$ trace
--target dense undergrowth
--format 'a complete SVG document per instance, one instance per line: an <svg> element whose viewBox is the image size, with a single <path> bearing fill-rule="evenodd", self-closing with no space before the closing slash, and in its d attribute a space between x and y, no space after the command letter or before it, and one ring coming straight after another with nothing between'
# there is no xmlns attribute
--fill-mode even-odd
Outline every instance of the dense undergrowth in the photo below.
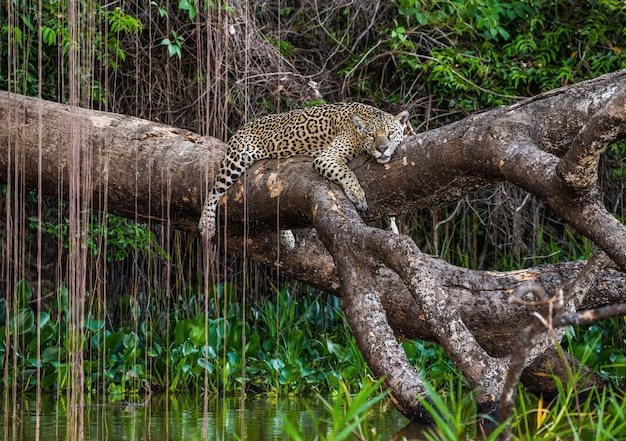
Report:
<svg viewBox="0 0 626 441"><path fill-rule="evenodd" d="M28 391L36 387L50 391L69 387L69 357L74 337L83 339L87 392L95 394L107 394L111 400L126 400L138 394L168 390L174 392L200 392L237 394L244 390L249 394L259 394L285 397L309 392L312 387L325 392L336 391L342 381L355 389L368 371L340 311L338 298L318 295L293 297L287 289L276 290L275 295L260 302L252 303L244 310L231 284L222 284L212 287L206 300L202 294L189 291L181 296L177 305L169 310L142 305L134 297L124 296L118 304L111 306L109 314L125 318L135 326L107 325L107 315L97 315L93 310L85 317L83 329L77 332L69 327L70 308L67 289L61 286L47 311L36 316L29 304L34 301L30 284L20 280L12 297L14 304L7 318L5 299L0 299L0 332L5 333L6 326L11 339L0 346L0 359L4 362L8 347L17 354L17 362L3 379L6 387L16 383L20 390ZM35 383L37 365L41 370L40 384Z"/></svg>
<svg viewBox="0 0 626 441"><path fill-rule="evenodd" d="M0 299L0 334L7 337L0 346L0 363L6 367L2 380L4 390L59 392L72 388L72 351L82 347L85 392L94 399L135 402L162 391L181 393L285 398L319 393L319 400L331 396L335 401L326 402L336 436L328 439L342 439L341 434L364 429L368 407L384 395L370 380L371 374L342 315L338 298L289 281L263 295L245 293L232 282L212 284L206 292L198 285L179 286L168 293L153 290L126 292L116 299L108 298L106 292L95 291L89 299L80 330L72 327L72 295L63 284L44 299L45 307L36 312L37 296L28 280L19 280L7 298ZM560 393L550 404L520 389L513 429L523 439L566 439L576 433L592 433L601 425L616 436L626 430L626 411L622 395L626 358L626 324L621 316L581 329L569 329L562 344L565 349L609 379L615 388L593 393L580 401L575 386L585 374L574 371L568 384L558 384ZM403 339L402 344L408 356L436 392L434 405L439 433L433 439L464 439L476 416L475 402L465 380L436 343ZM91 219L105 220L105 225L95 223L86 231L97 232L87 244L95 262L121 262L170 264L180 258L163 250L156 235L144 227L117 217L93 215ZM550 246L553 261L588 258L592 248L581 245L560 249L552 242ZM54 229L51 217L43 221L45 235L58 242L62 257L67 254L68 230L61 225ZM288 420L284 428L295 439L311 439ZM26 219L33 233L38 230L38 219ZM52 209L46 213L56 218L58 212Z"/></svg>
<svg viewBox="0 0 626 441"><path fill-rule="evenodd" d="M384 396L377 385L372 385L369 371L340 312L338 298L321 294L295 297L285 288L276 290L273 296L260 302L251 302L244 311L233 287L227 283L211 287L208 299L190 289L170 311L149 307L146 311L131 297L123 298L113 311L136 325L118 327L107 325L107 319L90 313L85 317L83 329L77 331L69 328L68 291L62 286L47 311L36 315L29 305L33 300L32 289L26 281L19 281L12 296L14 303L7 318L5 299L0 299L0 332L11 337L0 345L0 362L5 363L7 355L14 358L3 378L4 389L16 386L21 392L37 388L45 392L62 391L71 387L70 354L77 338L83 339L86 392L95 398L104 396L107 401L137 402L156 392L200 393L276 397L307 396L314 392L320 397L334 397L332 402L326 402L332 420L337 422L337 437L347 426L357 430L363 422L368 408ZM615 388L596 391L579 400L575 386L583 377L583 371L574 371L567 385L557 381L559 395L550 403L526 393L521 385L513 424L514 432L524 439L568 439L582 433L583 439L616 439L626 431L626 406L622 392L626 357L623 347L625 324L623 318L615 318L587 328L569 330L563 344L564 348L611 380ZM437 344L421 341L402 341L407 355L423 374L434 391L433 411L438 432L432 439L464 439L476 416L475 402L466 382ZM312 439L298 432L297 426L287 420L285 430L296 439ZM602 438L588 438L603 427ZM35 383L38 367L40 371L40 384Z"/></svg>

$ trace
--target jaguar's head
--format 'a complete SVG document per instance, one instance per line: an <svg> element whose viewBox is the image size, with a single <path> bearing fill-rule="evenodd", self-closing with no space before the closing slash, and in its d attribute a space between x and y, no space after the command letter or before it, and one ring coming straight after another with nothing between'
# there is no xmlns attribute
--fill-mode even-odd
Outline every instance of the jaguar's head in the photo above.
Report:
<svg viewBox="0 0 626 441"><path fill-rule="evenodd" d="M376 159L376 161L383 164L389 162L397 147L401 143L403 139L404 130L409 120L409 114L406 110L394 116L386 114L384 118L374 118L370 120L364 120L357 115L354 116L353 120L358 132L362 135L365 142L365 150Z"/></svg>

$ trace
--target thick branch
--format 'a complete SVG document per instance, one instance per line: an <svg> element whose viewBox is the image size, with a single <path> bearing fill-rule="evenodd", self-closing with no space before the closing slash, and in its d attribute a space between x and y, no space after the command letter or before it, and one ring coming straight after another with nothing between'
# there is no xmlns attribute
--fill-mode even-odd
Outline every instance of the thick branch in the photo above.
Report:
<svg viewBox="0 0 626 441"><path fill-rule="evenodd" d="M367 232L353 206L344 198L338 198L318 190L310 201L317 208L314 223L322 241L335 260L341 288L342 308L355 336L357 343L368 365L376 376L385 378L385 383L395 404L409 419L430 423L431 418L419 402L418 397L427 397L427 391L416 369L409 363L406 354L397 341L388 321L381 302L382 293L375 290L377 286L376 280L380 262L368 253L363 254L361 239Z"/></svg>
<svg viewBox="0 0 626 441"><path fill-rule="evenodd" d="M624 137L626 133L626 88L605 104L604 108L595 114L585 125L573 141L569 149L557 166L556 172L571 189L577 192L585 192L595 189L597 182L597 174L599 158L602 151L618 140Z"/></svg>
<svg viewBox="0 0 626 441"><path fill-rule="evenodd" d="M92 196L94 209L105 210L132 219L167 221L174 227L192 231L196 229L205 178L219 158L217 152L213 163L211 151L222 145L219 141L168 126L122 115L77 108L0 91L0 181L13 185L23 182L25 189L36 190L41 178L44 196L68 198L70 140L68 134L75 128L88 143L83 147L91 150L91 170L82 171L92 177L92 188L85 191ZM108 206L99 205L106 191ZM40 152L42 173L38 174L39 156ZM16 169L20 171L20 177L9 174Z"/></svg>
<svg viewBox="0 0 626 441"><path fill-rule="evenodd" d="M407 236L396 236L384 231L371 229L368 235L358 235L368 237L362 247L380 258L385 265L398 274L411 293L416 302L424 312L424 316L439 341L455 363L463 372L473 388L478 389L478 402L481 406L489 401L493 402L500 395L504 376L508 366L508 360L493 360L476 341L474 335L470 333L461 318L453 298L449 296L441 283L446 277L434 265L430 265L429 258L421 253Z"/></svg>
<svg viewBox="0 0 626 441"><path fill-rule="evenodd" d="M41 125L44 189L51 196L64 196L65 187L58 188L58 181L67 182L64 157L68 140L64 138L71 124L79 125L88 136L93 153L92 175L94 200L104 191L108 192L111 211L130 217L166 219L166 188L171 187L169 224L194 232L207 185L223 153L224 144L214 139L203 138L192 133L139 119L108 113L73 108L0 91L0 143L24 155L23 176L26 188L37 189L38 144ZM582 127L609 101L626 87L626 70L533 98L525 103L476 115L454 124L409 138L398 149L392 162L383 166L361 157L354 160L351 164L368 197L370 208L364 215L366 220L376 219L385 214L398 214L456 199L476 189L507 179L518 183L520 176L505 176L499 167L503 145L515 146L532 138L534 147L556 157L564 155ZM314 172L308 159L295 158L278 164L276 160L259 163L249 171L246 189L248 205L244 208L241 184L229 191L229 220L232 233L242 229L233 227L247 218L254 219L252 226L275 229L276 215L270 207L281 207L279 220L284 227L309 227L312 213L302 211L298 201L313 188L327 183ZM0 151L0 179L6 182L10 149Z"/></svg>
<svg viewBox="0 0 626 441"><path fill-rule="evenodd" d="M495 357L505 357L520 330L532 322L531 309L512 305L508 301L513 290L524 281L534 281L542 285L550 295L555 295L562 286L574 280L584 266L585 261L579 261L541 266L512 272L476 271L458 267L431 256L427 260L431 270L441 275L440 283L449 297L455 300L464 322L476 337L479 344ZM399 276L388 268L379 267L375 281L376 291L381 293L382 301L392 326L398 336L435 341L435 336L429 325L421 318L424 314L422 308L417 304ZM340 283L332 257L320 242L315 231L304 230L295 232L299 244L294 253L281 253L281 272L293 277L305 276L302 280L325 291L339 295ZM608 268L600 276L577 307L590 308L606 304L623 302L626 298L626 278L623 273ZM274 232L247 238L249 256L273 266L277 259L277 239ZM233 241L229 243L232 250L238 249L243 241Z"/></svg>

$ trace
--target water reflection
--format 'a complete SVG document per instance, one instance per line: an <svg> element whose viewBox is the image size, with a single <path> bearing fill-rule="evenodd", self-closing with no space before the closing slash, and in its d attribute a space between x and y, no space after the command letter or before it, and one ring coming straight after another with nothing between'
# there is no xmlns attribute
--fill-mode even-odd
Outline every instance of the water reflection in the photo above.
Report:
<svg viewBox="0 0 626 441"><path fill-rule="evenodd" d="M311 440L317 432L331 433L329 417L318 399L255 399L241 400L237 398L210 397L206 400L202 397L166 394L153 396L147 405L102 404L93 403L85 405L84 416L84 440L139 441L150 440L155 441L234 440L238 439L256 441L289 439L282 429L284 416L297 423L302 433L311 434ZM72 441L67 430L68 401L65 396L42 395L40 410L36 409L35 395L23 395L15 402L10 402L0 416L1 441ZM407 421L387 399L370 409L365 426L368 431L374 430L381 440L401 439L400 434L410 440L422 440L423 425L407 425Z"/></svg>

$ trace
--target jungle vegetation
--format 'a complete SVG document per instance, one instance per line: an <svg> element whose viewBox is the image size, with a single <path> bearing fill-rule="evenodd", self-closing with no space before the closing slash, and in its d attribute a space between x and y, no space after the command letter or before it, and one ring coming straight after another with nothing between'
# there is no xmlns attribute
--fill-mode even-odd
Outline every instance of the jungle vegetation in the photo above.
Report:
<svg viewBox="0 0 626 441"><path fill-rule="evenodd" d="M503 106L551 90L626 68L626 4L620 0L582 1L497 0L261 2L256 0L225 2L183 0L179 2L10 0L0 6L0 90L144 118L225 140L244 122L257 116L325 102L362 101L390 111L409 109L416 133L441 127L475 113ZM80 310L73 306L72 250L74 246L71 204L63 199L40 197L37 189L16 192L9 181L2 188L3 233L0 283L6 295L0 299L0 355L4 391L56 390L70 387L72 357L84 357L84 387L87 394L112 400L138 400L152 392L168 390L284 397L318 392L341 396L365 389L372 397L380 391L367 382L369 369L342 314L339 298L286 277L279 268L253 261L245 255L221 255L208 278L203 277L202 250L197 237L159 222L146 222L131 212L127 218L109 214L106 201L94 202L80 227L85 230L87 256L84 271L88 293ZM422 251L463 267L500 272L592 257L594 245L562 221L545 202L505 182L453 202L405 214L398 220L401 232L413 238ZM616 436L626 431L622 394L626 363L624 318L618 317L589 326L567 329L561 346L616 386L579 399L571 385L561 384L561 393L550 403L525 392L518 398L513 432L524 439L553 439L603 426ZM446 402L433 402L450 438L459 436L475 409L467 383L437 343L403 339L404 352ZM605 204L620 222L624 222L624 142L615 144L603 154L598 174ZM84 328L75 330L75 314L82 314ZM573 385L585 373L573 372Z"/></svg>

